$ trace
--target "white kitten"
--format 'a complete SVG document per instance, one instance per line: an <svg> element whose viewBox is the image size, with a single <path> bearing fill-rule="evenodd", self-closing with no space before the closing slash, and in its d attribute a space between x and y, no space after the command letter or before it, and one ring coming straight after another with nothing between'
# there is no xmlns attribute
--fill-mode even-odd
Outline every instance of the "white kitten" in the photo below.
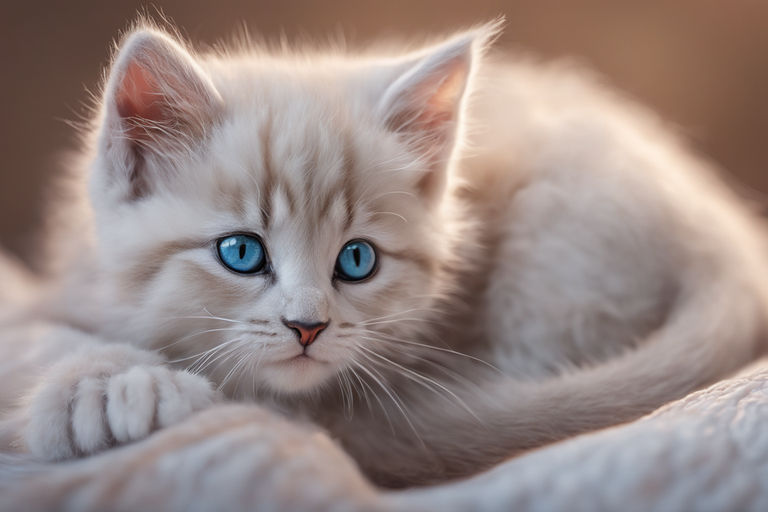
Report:
<svg viewBox="0 0 768 512"><path fill-rule="evenodd" d="M204 375L230 398L254 399L326 427L376 482L389 485L417 484L473 473L524 449L634 418L734 370L763 350L766 299L764 239L755 221L716 179L648 114L609 93L572 68L536 65L511 58L479 60L497 27L492 25L455 36L437 46L392 58L302 52L278 54L251 48L196 56L167 34L144 27L126 37L108 75L90 150L92 216L85 217L97 235L76 237L77 257L53 297L35 313L53 323L46 339L79 336L93 346L42 371L39 385L23 412L26 447L44 458L60 459L137 439L210 403L215 397L208 383L182 369Z"/></svg>

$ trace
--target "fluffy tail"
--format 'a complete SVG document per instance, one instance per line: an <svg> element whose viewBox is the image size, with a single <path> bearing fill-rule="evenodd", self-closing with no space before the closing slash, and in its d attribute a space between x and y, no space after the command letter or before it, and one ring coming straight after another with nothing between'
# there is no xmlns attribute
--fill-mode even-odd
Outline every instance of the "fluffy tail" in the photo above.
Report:
<svg viewBox="0 0 768 512"><path fill-rule="evenodd" d="M413 408L420 411L413 420L426 446L424 464L417 464L418 457L391 457L392 449L408 451L420 450L418 445L385 446L387 460L408 460L408 466L393 468L368 468L373 477L382 483L396 486L430 482L475 473L517 453L581 433L632 420L736 370L762 352L767 302L759 287L730 276L700 276L696 283L682 293L665 324L636 349L614 360L543 382L532 384L505 380L493 383L489 392L480 397L475 394L464 398L482 423L456 407L445 407L445 402L426 401Z"/></svg>

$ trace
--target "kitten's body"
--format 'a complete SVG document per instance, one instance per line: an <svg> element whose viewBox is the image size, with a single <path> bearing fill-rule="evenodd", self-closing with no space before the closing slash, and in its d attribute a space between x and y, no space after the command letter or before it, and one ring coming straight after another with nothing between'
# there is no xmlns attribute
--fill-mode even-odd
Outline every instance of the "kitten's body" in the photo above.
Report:
<svg viewBox="0 0 768 512"><path fill-rule="evenodd" d="M189 58L162 35L135 35L119 55L104 97L98 140L92 152L95 244L83 236L84 256L37 315L93 334L96 338L164 353L179 369L194 363L232 398L257 400L324 426L377 482L396 485L430 482L475 472L515 453L583 431L629 420L739 367L762 351L768 290L764 281L765 239L749 213L655 121L571 69L488 59L476 69L477 51L489 34L482 32L459 37L430 52L391 61L295 56L276 58L257 53ZM38 454L56 459L103 449L110 431L120 442L144 437L152 424L133 426L132 408L146 397L92 413L108 427L91 425L85 401L142 388L164 426L212 399L200 381L154 369L153 356L99 347L41 374L42 388L24 417L28 446ZM263 237L274 264L273 277L237 276L223 269L211 252L210 241L228 233L248 230ZM379 249L380 269L369 281L354 285L330 280L331 269L340 244L357 237L370 237ZM308 353L327 363L287 360L298 353L294 337L278 320L290 315L332 320ZM167 87L154 92L174 104L172 126L130 89L155 81ZM173 379L191 383L182 408L169 395ZM138 132L125 113L132 119L147 117L161 130ZM25 333L5 329L6 349ZM102 358L106 365L83 369L82 359ZM464 84L475 84L461 118ZM72 389L73 396L44 390L48 387ZM51 433L51 422L75 434ZM235 352L205 351L233 345Z"/></svg>

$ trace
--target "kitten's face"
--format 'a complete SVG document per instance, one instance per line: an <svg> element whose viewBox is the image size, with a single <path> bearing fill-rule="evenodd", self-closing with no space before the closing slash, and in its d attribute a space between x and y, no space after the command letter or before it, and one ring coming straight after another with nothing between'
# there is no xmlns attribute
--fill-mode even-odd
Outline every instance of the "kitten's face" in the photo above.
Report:
<svg viewBox="0 0 768 512"><path fill-rule="evenodd" d="M323 381L356 358L376 357L366 351L386 352L387 344L372 332L391 332L406 335L395 327L404 312L425 307L432 287L431 278L440 253L432 215L415 194L412 171L398 169L409 166L399 145L383 136L371 141L372 134L338 120L320 120L301 106L283 105L273 111L234 112L211 143L202 163L187 162L187 182L173 193L159 194L137 205L111 228L122 240L109 240L109 259L122 263L111 275L124 280L118 287L136 290L143 301L141 318L151 319L147 330L158 334L155 343L161 346L191 334L167 349L171 359L192 356L218 346L232 356L204 366L209 370L227 370L241 359L258 383L287 391L307 389ZM235 232L260 239L266 259L265 267L255 273L238 273L227 268L217 250L217 241ZM363 239L374 247L376 260L372 275L360 281L344 280L336 271L337 259L346 242ZM328 326L306 348L283 320L311 323L328 322ZM206 320L195 317L217 316L228 320ZM223 329L198 335L193 334L208 329ZM253 386L249 375L242 385ZM303 125L295 121L307 115Z"/></svg>
<svg viewBox="0 0 768 512"><path fill-rule="evenodd" d="M120 194L133 189L131 200L109 205L107 180L96 178L93 188L104 264L122 303L130 305L135 323L125 330L145 338L133 341L166 351L170 360L206 373L232 393L251 394L263 389L286 393L307 392L327 382L346 368L373 373L403 358L438 289L437 273L446 255L437 200L424 191L431 165L411 142L382 118L369 90L357 90L356 78L312 77L281 72L270 75L263 69L223 68L221 61L207 64L208 86L215 88L216 111L193 147L167 149L165 154L146 146L158 142L153 135L127 151L128 159L143 151L128 174L132 180L142 171L141 183L119 187ZM97 173L114 166L110 139L95 163ZM147 112L158 113L153 102Z"/></svg>

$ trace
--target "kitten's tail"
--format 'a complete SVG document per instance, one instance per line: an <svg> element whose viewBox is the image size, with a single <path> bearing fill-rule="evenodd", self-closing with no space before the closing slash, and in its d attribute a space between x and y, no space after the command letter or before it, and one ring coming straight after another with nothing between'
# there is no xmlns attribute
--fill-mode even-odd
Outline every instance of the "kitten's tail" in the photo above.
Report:
<svg viewBox="0 0 768 512"><path fill-rule="evenodd" d="M445 403L424 402L416 429L421 430L428 449L425 467L397 468L405 482L423 482L469 474L490 466L517 453L578 434L632 420L738 369L765 349L765 331L768 302L760 286L740 280L742 273L738 276L699 274L679 296L677 303L664 325L636 349L614 360L544 382L528 384L506 380L492 385L492 389L482 399L475 394L466 400L482 422L470 418L458 408L445 408Z"/></svg>
<svg viewBox="0 0 768 512"><path fill-rule="evenodd" d="M516 415L526 415L530 440L519 448L527 448L578 433L633 419L735 371L764 351L767 300L753 283L743 283L733 276L703 276L683 290L666 322L637 348L616 359L592 368L566 375L531 390L530 398L509 411Z"/></svg>

